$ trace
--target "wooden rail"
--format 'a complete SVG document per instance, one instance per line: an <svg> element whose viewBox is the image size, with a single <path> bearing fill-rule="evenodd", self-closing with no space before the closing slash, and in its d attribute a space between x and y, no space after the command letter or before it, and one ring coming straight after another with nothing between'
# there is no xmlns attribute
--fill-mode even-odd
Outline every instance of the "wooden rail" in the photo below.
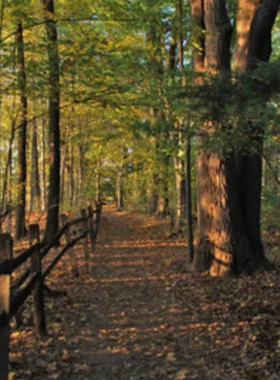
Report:
<svg viewBox="0 0 280 380"><path fill-rule="evenodd" d="M45 318L44 297L44 281L63 256L68 252L72 276L79 276L78 265L74 250L74 246L83 239L84 258L87 264L90 258L88 246L88 236L90 240L91 252L93 252L99 228L101 213L101 207L98 203L95 211L90 205L87 210L81 210L81 217L73 220L68 220L67 215L61 215L61 220L62 226L50 244L45 245L40 242L40 232L38 224L31 224L29 228L29 248L13 259L13 241L10 234L0 233L0 380L8 380L9 374L9 348L10 320L19 310L27 298L33 293L34 301L34 324L35 332L38 338L43 338L47 333ZM65 235L66 244L57 254L44 270L42 268L42 260L47 256L51 249L55 247L59 250L60 240ZM12 273L24 263L28 266L16 280L13 285L11 281ZM71 228L78 225L81 226L78 237L72 238L71 233Z"/></svg>

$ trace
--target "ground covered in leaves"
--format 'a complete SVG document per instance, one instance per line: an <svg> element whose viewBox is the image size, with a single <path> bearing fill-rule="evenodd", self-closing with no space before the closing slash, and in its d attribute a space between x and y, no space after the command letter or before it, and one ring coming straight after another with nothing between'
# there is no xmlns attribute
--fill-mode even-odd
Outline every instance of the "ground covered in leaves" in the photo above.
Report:
<svg viewBox="0 0 280 380"><path fill-rule="evenodd" d="M63 380L127 380L172 379L176 380L193 379L214 380L219 379L246 380L280 380L280 270L237 279L220 279L192 273L189 269L182 271L186 250L184 240L168 238L168 227L159 220L126 212L118 213L109 208L105 208L98 243L87 271L82 260L82 245L75 250L80 255L81 277L72 279L70 275L67 257L62 260L48 279L48 284L52 289L67 290L67 296L51 297L46 295L46 307L48 331L48 338L40 343L33 334L32 305L31 299L22 313L24 325L19 328L12 327L11 340L11 378L18 380L58 379Z"/></svg>

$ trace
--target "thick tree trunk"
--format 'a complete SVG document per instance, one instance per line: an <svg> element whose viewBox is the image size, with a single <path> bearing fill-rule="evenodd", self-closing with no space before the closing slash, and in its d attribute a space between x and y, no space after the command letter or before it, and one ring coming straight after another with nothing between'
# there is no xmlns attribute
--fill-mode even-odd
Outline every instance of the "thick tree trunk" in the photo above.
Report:
<svg viewBox="0 0 280 380"><path fill-rule="evenodd" d="M237 150L236 155L237 177L239 185L238 191L240 203L240 209L241 215L238 219L243 218L244 227L247 233L247 239L250 246L251 256L247 258L247 263L250 263L250 271L266 263L262 242L260 221L261 213L262 166L263 136L264 131L261 126L251 123L246 126L241 126L243 130L246 129L251 134L249 151L253 147L258 153L244 153ZM261 62L268 62L271 51L271 32L277 13L279 6L279 1L266 0L262 1L247 1L239 1L236 27L237 31L237 38L234 61L234 68L241 71L252 70ZM264 99L264 107L266 100Z"/></svg>
<svg viewBox="0 0 280 380"><path fill-rule="evenodd" d="M195 258L195 268L202 270L210 269L210 273L214 275L223 275L232 271L239 273L244 271L251 272L266 262L261 241L260 220L261 170L261 153L243 154L238 151L235 156L224 158L222 152L219 157L216 153L207 152L200 154L197 161L199 218L198 229L198 246ZM261 1L239 0L236 26L237 30L234 69L243 71L254 68L259 61L268 62L271 48L271 29L275 19L279 5L279 1L265 0ZM193 16L204 15L205 29L205 67L208 72L215 73L220 70L229 69L230 61L229 47L230 37L230 28L226 13L225 2L221 0L204 0L204 9L195 7L200 2L193 0ZM247 133L252 133L251 143L258 147L258 152L262 152L262 128L249 124ZM203 144L203 132L202 128L200 139Z"/></svg>
<svg viewBox="0 0 280 380"><path fill-rule="evenodd" d="M234 71L239 71L244 72L247 67L247 62L249 46L249 38L251 27L252 20L255 12L260 2L259 0L239 0L237 8L236 25L236 40L234 54L234 58L233 67Z"/></svg>
<svg viewBox="0 0 280 380"><path fill-rule="evenodd" d="M223 152L213 152L202 152L197 159L197 181L199 214L198 221L198 241L194 264L195 269L202 271L210 269L210 275L219 276L223 276L231 272L233 260L232 229L229 206L226 161L223 157ZM193 19L201 25L205 24L205 63L201 67L200 56L195 51L194 61L198 66L194 66L194 70L202 68L205 64L205 71L212 73L216 73L222 70L230 70L230 44L231 28L227 15L225 2L222 0L205 0L204 4L193 2L197 5L204 5L204 9L193 7ZM203 146L204 140L211 136L212 130L221 126L215 125L215 121L207 123L206 129L202 128L197 142ZM204 16L204 22L200 19Z"/></svg>
<svg viewBox="0 0 280 380"><path fill-rule="evenodd" d="M21 112L18 130L18 179L16 215L16 229L15 236L18 240L26 235L25 219L26 193L27 166L26 159L26 141L27 119L27 108L26 85L25 59L24 54L23 30L21 21L17 24L16 39L18 59L18 84L20 95Z"/></svg>
<svg viewBox="0 0 280 380"><path fill-rule="evenodd" d="M49 163L50 167L49 180L48 207L46 227L44 240L49 243L57 233L59 226L59 207L60 185L60 112L59 79L59 55L57 41L57 33L56 24L54 18L54 7L53 0L43 0L43 4L45 11L46 27L48 43L49 73L49 83L50 87L49 102Z"/></svg>

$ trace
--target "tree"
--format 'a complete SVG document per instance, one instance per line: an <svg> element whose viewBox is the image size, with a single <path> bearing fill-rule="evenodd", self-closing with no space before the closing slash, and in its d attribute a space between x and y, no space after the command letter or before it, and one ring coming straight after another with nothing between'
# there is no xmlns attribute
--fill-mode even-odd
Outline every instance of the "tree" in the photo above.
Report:
<svg viewBox="0 0 280 380"><path fill-rule="evenodd" d="M191 175L191 139L188 135L186 138L185 159L185 206L187 237L187 241L188 257L191 264L194 256L193 237L193 226L192 203ZM178 28L178 50L179 66L182 73L182 84L184 88L186 85L186 79L184 73L184 49L183 26L183 11L182 0L177 0Z"/></svg>
<svg viewBox="0 0 280 380"><path fill-rule="evenodd" d="M30 211L39 211L41 208L41 192L40 185L39 170L38 149L37 124L37 120L34 118L32 122L32 126L31 147L31 181L30 188L31 186L30 193Z"/></svg>
<svg viewBox="0 0 280 380"><path fill-rule="evenodd" d="M211 275L221 276L233 271L239 273L244 271L250 272L266 264L261 240L260 221L261 167L261 151L252 153L243 154L237 150L237 154L225 152L222 148L219 152L211 150L200 153L197 160L198 222L198 245L195 257L194 265L197 270L210 270ZM199 73L205 71L214 75L220 73L225 81L229 80L230 60L231 27L227 12L226 2L222 0L192 0L192 15L194 23L200 28L199 36L200 50L194 50L194 69ZM279 1L242 1L238 1L238 8L236 17L235 70L252 70L261 62L268 62L271 50L271 32L279 6ZM208 122L199 130L198 139L201 145L213 134L214 130L234 127L230 126L219 125L219 118L216 114L224 110L212 109L212 120ZM245 128L250 135L252 141L256 142L261 150L262 133L260 127L248 122L245 126L237 125L236 128ZM256 127L260 133L256 134ZM205 33L201 30L205 28Z"/></svg>
<svg viewBox="0 0 280 380"><path fill-rule="evenodd" d="M24 237L26 233L25 220L26 192L27 165L26 160L26 141L27 119L27 106L26 83L25 61L24 52L23 30L21 21L19 21L17 27L16 34L16 38L18 58L18 84L20 95L20 103L21 113L18 129L18 197L16 211L16 240Z"/></svg>
<svg viewBox="0 0 280 380"><path fill-rule="evenodd" d="M59 60L58 43L56 24L54 17L54 5L53 0L43 0L43 4L45 12L46 29L48 41L49 76L49 162L50 168L49 181L48 208L45 235L45 242L50 242L58 231L59 227L59 207L60 185L60 100L59 77Z"/></svg>

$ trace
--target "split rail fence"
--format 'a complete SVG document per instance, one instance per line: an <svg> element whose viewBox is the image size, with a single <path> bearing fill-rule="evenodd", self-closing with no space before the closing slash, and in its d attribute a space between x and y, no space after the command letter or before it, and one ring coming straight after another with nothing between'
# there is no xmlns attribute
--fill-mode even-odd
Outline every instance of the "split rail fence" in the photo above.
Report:
<svg viewBox="0 0 280 380"><path fill-rule="evenodd" d="M99 229L101 213L101 206L98 202L95 211L90 205L87 210L81 210L81 217L70 221L65 214L61 214L61 220L62 226L51 243L45 244L40 242L40 231L38 223L29 225L29 240L30 248L13 258L13 241L10 234L6 233L0 233L0 380L7 380L9 375L9 349L10 321L12 317L16 315L21 307L29 296L33 293L34 307L34 326L36 335L40 338L46 337L47 331L45 318L44 295L44 281L61 258L68 252L72 276L79 276L78 264L73 247L83 238L83 244L84 258L87 265L90 258L90 254L88 246L88 237L90 240L91 251L93 252ZM52 248L56 248L56 252L55 256L51 261L43 265L42 261L49 253ZM26 265L14 282L12 282L12 274L21 266ZM67 245L62 246L59 241L64 236ZM73 237L73 231L76 227L76 236L78 231L78 236Z"/></svg>

